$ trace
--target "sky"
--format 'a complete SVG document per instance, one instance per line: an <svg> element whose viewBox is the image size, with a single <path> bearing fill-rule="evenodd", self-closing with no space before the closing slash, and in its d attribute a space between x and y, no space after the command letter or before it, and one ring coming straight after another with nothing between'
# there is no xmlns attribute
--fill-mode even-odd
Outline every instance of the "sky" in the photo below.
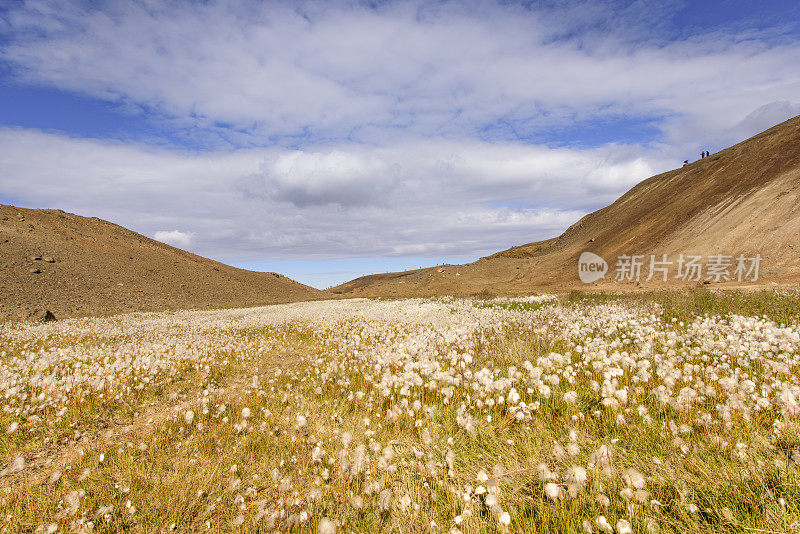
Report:
<svg viewBox="0 0 800 534"><path fill-rule="evenodd" d="M53 208L103 218L169 244L239 267L278 272L321 289L366 274L448 263L464 263L506 248L558 235L585 214L605 206L641 180L737 142L800 113L800 3L793 1L540 1L536 2L426 1L239 1L0 1L0 202L34 208Z"/></svg>

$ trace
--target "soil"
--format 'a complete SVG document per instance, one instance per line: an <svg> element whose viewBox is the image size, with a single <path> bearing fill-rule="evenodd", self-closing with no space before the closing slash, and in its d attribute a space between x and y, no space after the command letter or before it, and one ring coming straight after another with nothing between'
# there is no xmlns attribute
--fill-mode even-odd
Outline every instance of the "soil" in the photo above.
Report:
<svg viewBox="0 0 800 534"><path fill-rule="evenodd" d="M798 116L734 146L682 167L644 180L612 204L586 216L555 238L514 247L466 265L449 265L411 271L373 275L359 278L328 290L335 295L349 297L392 297L487 294L529 294L533 292L577 289L626 291L670 287L732 287L797 286L800 281L800 120ZM650 255L668 254L668 259L675 263L680 255L702 255L704 264L709 255L718 254L752 257L759 253L762 258L758 281L705 281L686 282L674 278L677 268L674 264L668 281L645 282ZM583 251L593 252L608 261L609 271L604 279L585 286L578 278L578 258ZM644 254L645 264L640 281L614 281L617 257L623 254Z"/></svg>
<svg viewBox="0 0 800 534"><path fill-rule="evenodd" d="M175 248L100 219L80 216L58 210L28 209L0 204L0 318L44 321L76 316L107 315L126 312L243 307L323 298L325 293L275 273L254 272L236 268Z"/></svg>

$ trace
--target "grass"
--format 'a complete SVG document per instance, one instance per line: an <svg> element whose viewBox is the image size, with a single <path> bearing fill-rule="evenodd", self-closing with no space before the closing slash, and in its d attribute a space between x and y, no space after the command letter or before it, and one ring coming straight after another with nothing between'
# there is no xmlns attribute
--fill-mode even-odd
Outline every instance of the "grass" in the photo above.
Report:
<svg viewBox="0 0 800 534"><path fill-rule="evenodd" d="M654 299L663 309L663 317L667 320L674 318L680 321L688 322L697 316L722 316L728 314L765 317L780 325L796 324L800 319L800 297L797 293L791 294L783 294L767 291L726 291L722 292L698 290L681 292L675 291L657 294Z"/></svg>
<svg viewBox="0 0 800 534"><path fill-rule="evenodd" d="M476 306L480 308L493 309L499 309L522 312L528 312L535 311L547 306L553 305L553 301L537 302L493 302L477 301Z"/></svg>
<svg viewBox="0 0 800 534"><path fill-rule="evenodd" d="M23 417L18 433L0 435L0 452L6 465L21 452L29 465L23 472L0 476L0 531L43 532L53 523L61 531L92 532L205 532L316 531L323 517L335 519L338 532L581 532L587 520L598 533L597 516L630 522L633 532L776 532L800 531L800 454L800 421L772 406L744 414L736 412L727 424L716 415L725 395L719 389L687 410L658 402L620 359L600 371L583 364L575 346L620 353L640 350L628 325L610 332L579 330L578 337L555 337L540 327L553 303L470 302L469 306L499 311L521 311L526 318L498 329L483 327L459 337L403 323L347 321L316 329L297 321L270 328L242 326L216 334L227 343L200 360L137 389L134 382L118 386L123 395L100 398L75 393L67 413L57 419L48 411L39 425ZM658 328L671 332L673 321L689 323L698 316L760 315L782 324L798 324L798 295L696 291L626 296L571 294L564 307L588 314L597 304L617 304L626 309L658 304L662 312ZM524 373L526 360L561 379L546 396L525 378L513 382L524 403L539 407L521 422L509 407L509 388L497 383L516 369ZM558 476L564 492L563 476L571 466L590 467L587 481L574 498L548 499L539 476L541 463ZM489 374L490 395L459 385L449 401L443 390L456 383L434 374L448 366ZM603 405L604 395L590 384L618 368L625 371L614 380L616 389L628 388L631 400L620 408ZM510 515L508 527L499 522L499 511L475 492L481 470L499 486L499 506ZM645 476L647 496L640 502L620 496L627 487L623 473L631 468ZM654 337L653 352L641 357L657 370L669 350L688 350L688 344L667 345L668 337ZM21 354L22 347L53 348L77 338L52 336L10 347L6 358ZM136 342L135 337L83 339L85 351L108 344ZM715 364L714 346L687 355L687 362ZM595 457L601 445L614 450L607 473ZM468 308L450 300L442 305L445 315L459 317ZM562 366L551 367L551 355L570 355ZM468 431L459 417L467 413L474 417L474 428ZM69 493L82 492L77 509L69 508ZM715 422L705 425L697 423L701 413L715 414ZM439 367L425 368L422 355L429 353ZM569 404L562 393L574 388L577 400ZM380 392L381 378L394 382L386 394ZM389 507L381 507L383 491L392 492ZM357 470L360 446L369 462ZM2 426L20 418L6 410ZM371 354L380 349L390 356L379 362ZM786 428L776 435L776 419ZM88 438L72 439L76 429ZM378 306L403 305L392 300ZM563 452L571 442L578 450ZM348 432L353 443L342 445ZM645 408L650 420L637 414Z"/></svg>
<svg viewBox="0 0 800 534"><path fill-rule="evenodd" d="M589 304L621 302L631 304L644 304L657 303L662 311L662 317L667 321L674 319L687 323L700 316L724 316L730 314L749 316L765 317L780 325L797 324L800 320L800 295L797 291L781 293L766 290L754 291L729 290L717 291L702 289L694 289L682 291L671 290L631 293L607 293L603 292L591 293L575 290L569 293L566 301L572 304Z"/></svg>

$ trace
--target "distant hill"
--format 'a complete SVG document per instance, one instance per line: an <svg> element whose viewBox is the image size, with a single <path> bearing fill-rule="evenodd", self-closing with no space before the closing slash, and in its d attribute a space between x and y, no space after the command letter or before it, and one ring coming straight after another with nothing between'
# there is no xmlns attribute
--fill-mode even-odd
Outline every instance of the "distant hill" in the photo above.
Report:
<svg viewBox="0 0 800 534"><path fill-rule="evenodd" d="M612 204L586 216L555 238L514 247L467 265L442 267L362 277L331 289L335 294L349 296L389 296L465 294L487 291L503 294L585 286L578 279L577 267L580 254L586 250L606 259L610 270L605 279L595 283L593 287L617 289L648 284L642 280L648 275L649 254L668 254L668 260L676 262L680 253L707 256L714 254L761 256L760 284L800 282L800 117L795 117L734 146L684 166L641 182ZM613 281L617 257L622 254L644 254L646 259L641 283ZM670 285L687 283L670 276ZM663 282L651 283L652 287L664 287ZM737 285L736 280L724 285Z"/></svg>
<svg viewBox="0 0 800 534"><path fill-rule="evenodd" d="M101 315L134 311L251 306L321 298L322 292L274 273L263 273L239 269L177 249L101 219L84 217L57 210L24 209L8 205L0 205L0 317L26 317L36 310L49 310L58 318L72 316Z"/></svg>

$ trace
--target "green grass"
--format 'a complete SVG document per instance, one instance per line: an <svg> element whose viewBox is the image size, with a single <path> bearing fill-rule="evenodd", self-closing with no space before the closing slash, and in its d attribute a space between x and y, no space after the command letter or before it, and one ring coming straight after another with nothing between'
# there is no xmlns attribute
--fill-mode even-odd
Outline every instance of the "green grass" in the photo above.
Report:
<svg viewBox="0 0 800 534"><path fill-rule="evenodd" d="M495 302L479 301L475 303L478 308L495 309L501 309L513 311L526 312L535 311L544 307L554 305L554 302L532 302L534 303L526 302Z"/></svg>
<svg viewBox="0 0 800 534"><path fill-rule="evenodd" d="M780 325L796 324L800 319L800 293L788 294L780 294L769 291L721 291L694 290L682 292L674 291L657 293L652 299L662 307L664 320L676 319L687 322L698 316L722 316L730 314L765 317Z"/></svg>
<svg viewBox="0 0 800 534"><path fill-rule="evenodd" d="M780 325L797 324L800 320L800 291L782 293L766 290L753 291L692 289L683 291L673 290L654 291L635 293L609 293L603 292L591 293L573 289L567 297L567 302L573 305L584 304L617 303L648 305L654 302L660 306L664 320L669 321L673 319L687 323L700 316L724 316L730 314L765 317Z"/></svg>

